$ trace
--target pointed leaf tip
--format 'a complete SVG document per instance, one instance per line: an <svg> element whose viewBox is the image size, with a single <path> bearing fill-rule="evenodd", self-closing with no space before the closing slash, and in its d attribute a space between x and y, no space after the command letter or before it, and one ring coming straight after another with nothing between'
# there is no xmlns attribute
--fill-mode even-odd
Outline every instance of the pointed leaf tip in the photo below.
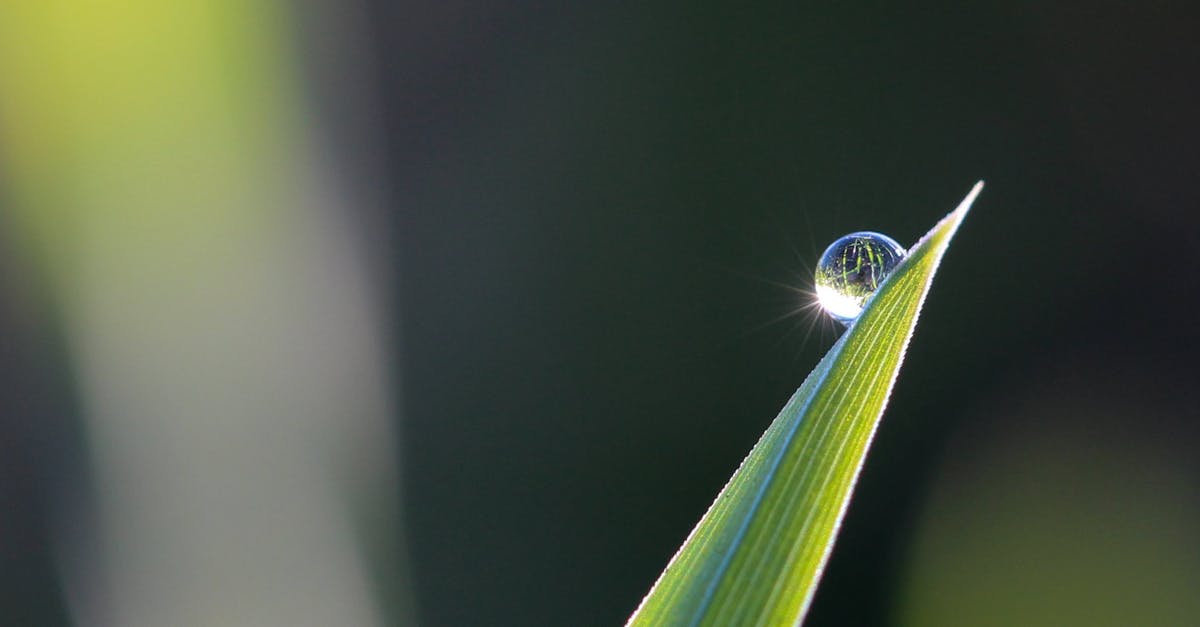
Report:
<svg viewBox="0 0 1200 627"><path fill-rule="evenodd" d="M958 206L914 245L907 256L873 296L853 326L839 339L795 393L690 535L628 621L632 626L755 624L796 624L803 619L826 563L881 416L889 398L924 301L945 249L984 185L979 180Z"/></svg>

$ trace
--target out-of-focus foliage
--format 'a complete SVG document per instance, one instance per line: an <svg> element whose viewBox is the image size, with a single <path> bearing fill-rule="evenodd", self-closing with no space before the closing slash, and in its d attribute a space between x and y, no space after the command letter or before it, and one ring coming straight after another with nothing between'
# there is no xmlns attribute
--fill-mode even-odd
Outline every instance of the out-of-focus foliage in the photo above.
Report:
<svg viewBox="0 0 1200 627"><path fill-rule="evenodd" d="M313 168L325 158L316 147L296 58L293 26L284 6L265 0L110 0L87 2L19 0L0 4L0 146L7 239L31 270L63 342L65 360L76 387L89 476L52 508L57 574L69 592L70 614L80 624L172 625L379 624L403 621L406 595L396 496L394 421L384 299L369 290L373 282L352 210L329 171Z"/></svg>

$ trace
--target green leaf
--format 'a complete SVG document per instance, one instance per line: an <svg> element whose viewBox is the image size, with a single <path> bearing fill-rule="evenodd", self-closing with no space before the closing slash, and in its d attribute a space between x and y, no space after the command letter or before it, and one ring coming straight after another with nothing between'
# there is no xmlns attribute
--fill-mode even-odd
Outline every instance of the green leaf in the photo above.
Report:
<svg viewBox="0 0 1200 627"><path fill-rule="evenodd" d="M923 303L944 251L983 185L979 181L960 204L921 239L870 300L859 317L826 354L776 418L681 547L627 624L631 625L789 625L799 623L810 604L880 418L889 397Z"/></svg>

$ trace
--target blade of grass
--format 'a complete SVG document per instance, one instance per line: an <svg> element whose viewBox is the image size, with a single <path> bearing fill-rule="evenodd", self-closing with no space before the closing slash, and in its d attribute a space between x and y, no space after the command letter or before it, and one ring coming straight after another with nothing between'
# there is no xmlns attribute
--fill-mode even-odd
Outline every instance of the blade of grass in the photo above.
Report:
<svg viewBox="0 0 1200 627"><path fill-rule="evenodd" d="M871 299L859 317L826 354L781 411L681 547L628 622L629 626L658 625L760 625L795 624L803 618L827 561L869 447L897 375L923 303L945 250L983 185L979 181L961 203L922 238Z"/></svg>

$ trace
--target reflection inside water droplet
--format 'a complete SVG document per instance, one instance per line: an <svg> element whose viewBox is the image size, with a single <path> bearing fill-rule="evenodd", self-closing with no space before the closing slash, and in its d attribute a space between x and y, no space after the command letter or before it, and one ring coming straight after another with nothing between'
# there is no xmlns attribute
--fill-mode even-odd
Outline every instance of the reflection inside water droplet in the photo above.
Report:
<svg viewBox="0 0 1200 627"><path fill-rule="evenodd" d="M904 248L888 236L875 232L863 231L849 234L833 242L823 253L815 273L815 289L820 306L833 318L847 325L856 319L870 297L884 280L907 254Z"/></svg>

